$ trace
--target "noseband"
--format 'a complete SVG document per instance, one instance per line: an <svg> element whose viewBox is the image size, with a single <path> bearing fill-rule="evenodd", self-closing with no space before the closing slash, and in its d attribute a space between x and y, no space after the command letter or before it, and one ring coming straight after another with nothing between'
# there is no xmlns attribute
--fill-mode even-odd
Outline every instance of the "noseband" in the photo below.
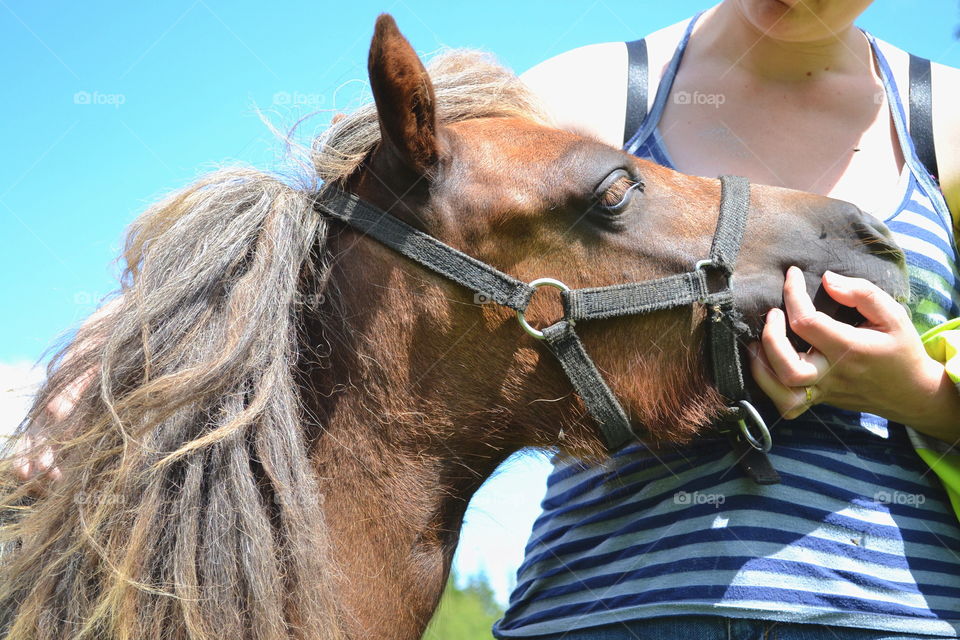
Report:
<svg viewBox="0 0 960 640"><path fill-rule="evenodd" d="M515 310L521 326L532 336L543 341L559 362L599 428L610 453L644 434L636 434L625 412L583 346L575 330L576 322L645 314L668 309L699 304L707 308L707 349L715 386L727 403L720 430L728 436L741 465L756 482L769 485L780 480L765 454L773 446L768 428L750 401L744 382L738 340L749 332L735 308L731 280L745 228L750 196L749 182L745 178L722 175L719 215L708 259L699 261L691 271L646 281L591 288L571 289L556 279L542 277L527 284L445 244L351 194L340 192L326 194L314 204L320 213L343 222L435 272L492 301ZM561 289L564 318L541 330L534 329L524 316L535 290L543 285Z"/></svg>

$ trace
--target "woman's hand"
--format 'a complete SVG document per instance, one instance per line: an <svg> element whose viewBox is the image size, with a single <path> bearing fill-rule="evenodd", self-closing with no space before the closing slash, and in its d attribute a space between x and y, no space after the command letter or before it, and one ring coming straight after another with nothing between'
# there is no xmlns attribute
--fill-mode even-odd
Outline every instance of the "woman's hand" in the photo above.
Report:
<svg viewBox="0 0 960 640"><path fill-rule="evenodd" d="M942 365L927 355L906 310L883 290L866 280L828 272L823 275L824 288L833 299L846 306L855 307L867 321L855 328L816 310L807 292L802 272L793 266L787 272L784 288L785 313L779 309L770 309L760 344L751 345L751 370L756 381L786 419L796 418L814 404L824 403L845 409L872 413L906 424L935 437L952 442L960 435L960 394L947 376ZM787 322L794 332L812 346L808 352L798 353L786 337Z"/></svg>
<svg viewBox="0 0 960 640"><path fill-rule="evenodd" d="M50 480L56 480L60 478L61 472L54 464L54 448L44 443L43 439L22 435L14 446L12 454L14 468L17 476L20 480L25 482L45 472Z"/></svg>
<svg viewBox="0 0 960 640"><path fill-rule="evenodd" d="M56 447L52 446L43 436L37 434L43 432L42 426L56 423L64 420L73 409L80 396L92 381L97 369L92 366L82 375L68 385L48 402L39 420L41 427L37 432L24 434L19 436L12 453L14 468L19 479L25 482L44 473L49 480L58 480L62 475L60 469L55 465Z"/></svg>
<svg viewBox="0 0 960 640"><path fill-rule="evenodd" d="M20 436L13 449L12 456L15 471L20 480L26 482L42 474L51 480L57 480L63 475L55 463L58 448L43 436L45 425L54 424L65 420L72 410L85 390L93 381L99 368L94 366L89 368L69 384L59 393L49 400L38 419L40 427ZM88 317L81 326L78 336L82 336L94 323L101 322L120 307L123 297L118 296L105 304ZM78 352L94 344L92 337L85 337L70 347L63 359L61 366L71 361Z"/></svg>

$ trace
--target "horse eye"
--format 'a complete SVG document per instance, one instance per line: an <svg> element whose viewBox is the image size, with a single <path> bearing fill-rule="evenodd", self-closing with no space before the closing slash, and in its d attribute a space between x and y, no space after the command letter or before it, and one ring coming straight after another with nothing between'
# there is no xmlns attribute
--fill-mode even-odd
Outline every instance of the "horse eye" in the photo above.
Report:
<svg viewBox="0 0 960 640"><path fill-rule="evenodd" d="M594 192L599 207L611 213L618 213L624 209L629 202L634 191L638 189L642 190L643 184L629 174L626 170L618 169L613 172L604 179Z"/></svg>

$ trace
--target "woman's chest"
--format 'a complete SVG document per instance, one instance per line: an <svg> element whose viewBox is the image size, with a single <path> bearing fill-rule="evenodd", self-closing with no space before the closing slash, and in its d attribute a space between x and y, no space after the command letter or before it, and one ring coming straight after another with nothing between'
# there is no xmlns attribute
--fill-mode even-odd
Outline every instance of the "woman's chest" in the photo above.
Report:
<svg viewBox="0 0 960 640"><path fill-rule="evenodd" d="M897 196L903 158L882 88L864 94L867 87L821 87L819 91L775 90L733 86L713 89L701 78L686 79L680 73L673 87L659 124L662 140L676 168L683 172L706 176L729 174L743 175L756 182L809 191L850 201L870 212L887 211Z"/></svg>

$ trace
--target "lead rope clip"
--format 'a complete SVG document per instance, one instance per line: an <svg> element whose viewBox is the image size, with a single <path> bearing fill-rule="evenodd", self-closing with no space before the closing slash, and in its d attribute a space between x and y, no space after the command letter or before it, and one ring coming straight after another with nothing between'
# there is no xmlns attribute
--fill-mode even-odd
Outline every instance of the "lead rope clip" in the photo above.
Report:
<svg viewBox="0 0 960 640"><path fill-rule="evenodd" d="M739 400L735 409L739 414L737 420L740 431L746 441L755 449L763 453L769 452L772 447L772 438L769 430L763 419L753 405L748 400ZM758 432L759 437L755 436L752 431L751 426Z"/></svg>

